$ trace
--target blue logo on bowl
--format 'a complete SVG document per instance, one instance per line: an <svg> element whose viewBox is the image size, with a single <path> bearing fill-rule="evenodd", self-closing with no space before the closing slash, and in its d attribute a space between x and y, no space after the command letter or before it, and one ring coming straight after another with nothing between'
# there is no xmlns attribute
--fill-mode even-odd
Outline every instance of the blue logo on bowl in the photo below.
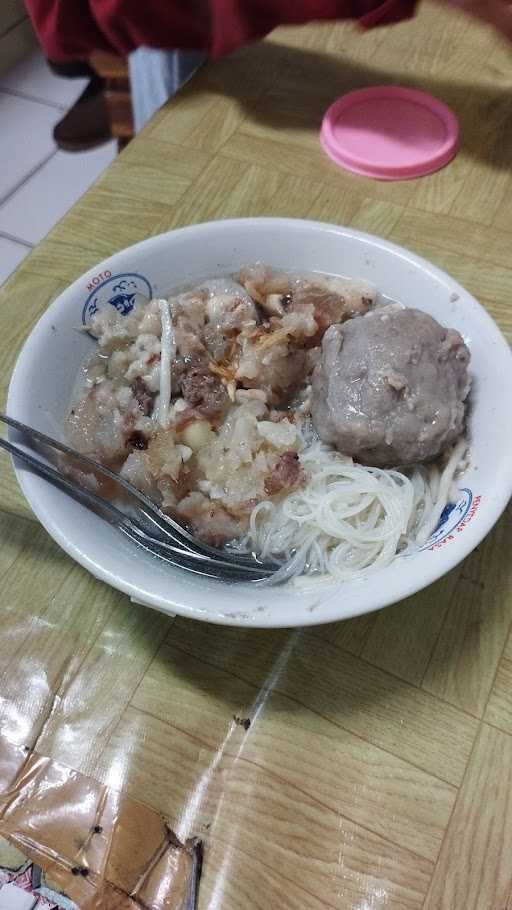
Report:
<svg viewBox="0 0 512 910"><path fill-rule="evenodd" d="M137 273L125 273L114 275L106 272L92 280L86 288L91 291L85 302L82 313L82 321L84 325L88 324L95 314L106 307L112 306L121 315L126 316L132 311L139 296L149 299L153 296L152 287L148 279L144 276ZM104 274L108 276L101 280Z"/></svg>
<svg viewBox="0 0 512 910"><path fill-rule="evenodd" d="M437 549L441 545L454 538L454 532L460 533L475 515L479 505L481 498L480 496L475 497L470 489L464 488L459 491L461 495L460 499L455 503L449 503L444 509L437 527L422 549Z"/></svg>

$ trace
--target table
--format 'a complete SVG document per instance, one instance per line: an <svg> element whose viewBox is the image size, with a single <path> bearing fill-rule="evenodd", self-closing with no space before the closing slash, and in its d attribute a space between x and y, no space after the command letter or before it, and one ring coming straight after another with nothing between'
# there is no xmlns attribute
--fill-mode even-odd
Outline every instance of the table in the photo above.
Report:
<svg viewBox="0 0 512 910"><path fill-rule="evenodd" d="M142 803L138 813L162 813L180 836L198 835L206 844L199 910L504 910L512 907L512 582L510 511L465 563L424 592L382 612L328 627L277 632L222 629L170 618L132 604L73 564L38 526L17 489L9 466L1 461L0 724L3 742L51 760L51 767L72 769L108 791ZM352 25L327 24L276 31L266 42L209 66L166 106L23 263L1 293L0 382L5 394L15 356L32 325L52 299L83 271L122 247L171 228L212 218L253 215L285 215L346 223L404 244L449 271L484 303L508 337L512 338L511 52L485 28L426 4L415 21L361 35ZM335 97L351 87L400 81L432 92L454 107L462 124L462 150L445 170L416 182L377 183L339 171L319 150L318 131L322 113ZM125 871L139 861L134 850L117 886L129 892ZM17 818L28 843L37 828ZM53 776L56 797L68 772ZM139 847L153 822L140 824Z"/></svg>

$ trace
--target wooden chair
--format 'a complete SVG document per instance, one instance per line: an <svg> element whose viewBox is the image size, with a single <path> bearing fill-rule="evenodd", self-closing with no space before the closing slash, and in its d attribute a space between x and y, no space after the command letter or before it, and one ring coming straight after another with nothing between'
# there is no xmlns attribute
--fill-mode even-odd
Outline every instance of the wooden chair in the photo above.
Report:
<svg viewBox="0 0 512 910"><path fill-rule="evenodd" d="M119 152L123 149L134 135L134 126L128 63L125 59L116 55L102 52L95 52L90 59L90 64L97 74L106 80L106 98L109 115L112 136L117 139Z"/></svg>

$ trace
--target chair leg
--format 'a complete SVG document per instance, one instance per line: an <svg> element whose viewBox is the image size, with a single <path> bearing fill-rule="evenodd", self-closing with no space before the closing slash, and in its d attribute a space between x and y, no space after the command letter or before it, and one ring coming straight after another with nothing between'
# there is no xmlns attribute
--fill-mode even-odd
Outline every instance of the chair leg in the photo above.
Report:
<svg viewBox="0 0 512 910"><path fill-rule="evenodd" d="M90 63L95 72L105 80L105 94L112 137L118 139L118 151L122 150L134 136L134 125L128 64L126 60L115 55L101 52L97 52L90 58Z"/></svg>

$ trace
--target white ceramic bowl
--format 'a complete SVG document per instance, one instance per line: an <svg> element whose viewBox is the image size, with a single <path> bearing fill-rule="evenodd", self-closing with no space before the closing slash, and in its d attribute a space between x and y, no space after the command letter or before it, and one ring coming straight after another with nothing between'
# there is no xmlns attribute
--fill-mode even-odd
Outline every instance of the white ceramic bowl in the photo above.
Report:
<svg viewBox="0 0 512 910"><path fill-rule="evenodd" d="M459 329L471 350L474 382L471 403L472 464L460 482L460 500L445 518L427 548L412 557L399 557L389 567L362 580L299 592L292 589L260 589L205 580L170 568L132 546L100 519L30 472L17 467L18 481L35 514L60 546L94 575L141 603L169 612L220 624L262 627L300 626L344 619L387 606L429 585L469 554L494 525L512 493L512 359L509 347L487 312L449 276L413 254L386 241L339 226L287 219L245 219L201 224L151 238L111 257L77 280L48 309L33 330L18 359L9 390L8 413L22 421L58 437L80 364L95 343L77 328L97 306L130 307L136 292L162 296L175 286L236 271L242 264L259 260L283 269L310 270L368 279L384 294L430 313L443 324Z"/></svg>

